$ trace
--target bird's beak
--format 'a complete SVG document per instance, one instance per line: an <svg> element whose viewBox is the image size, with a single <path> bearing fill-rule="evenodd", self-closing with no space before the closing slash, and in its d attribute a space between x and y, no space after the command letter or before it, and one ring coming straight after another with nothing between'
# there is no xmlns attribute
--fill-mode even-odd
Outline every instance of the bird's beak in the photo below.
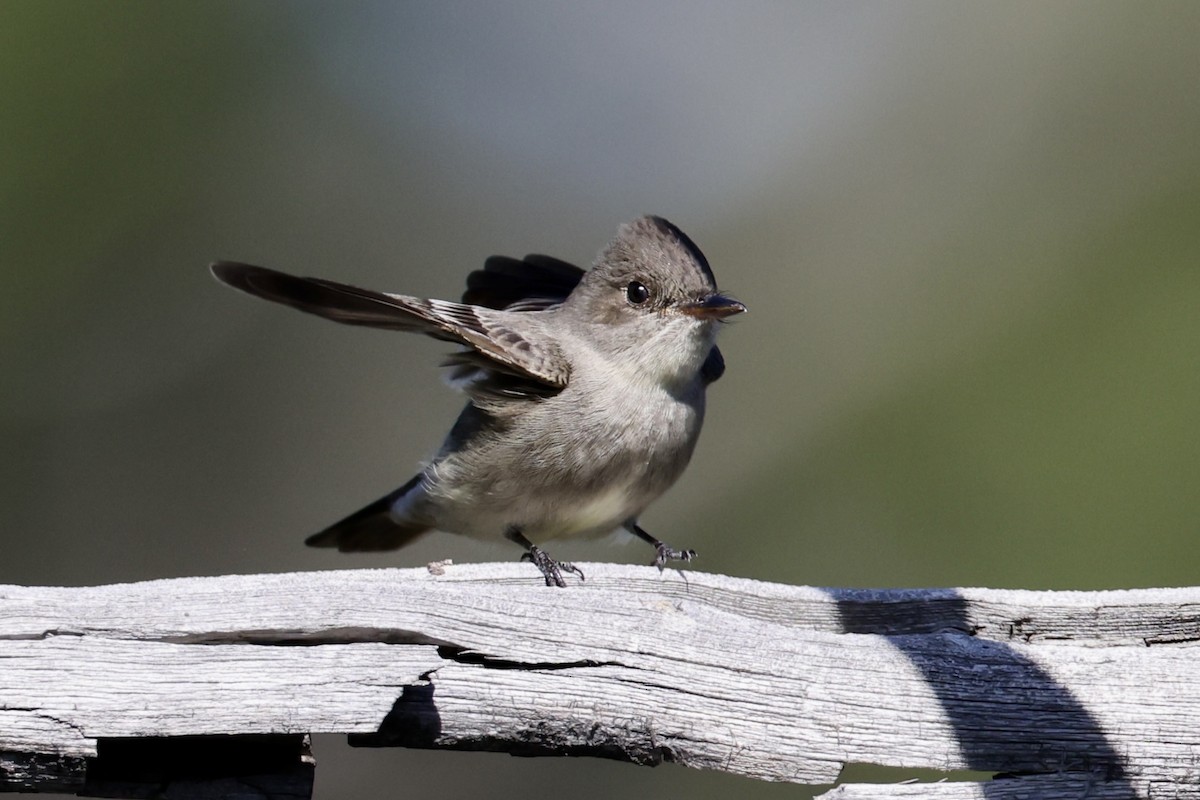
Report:
<svg viewBox="0 0 1200 800"><path fill-rule="evenodd" d="M703 299L678 305L678 311L703 320L718 320L747 311L746 306L735 300L719 294L715 294Z"/></svg>

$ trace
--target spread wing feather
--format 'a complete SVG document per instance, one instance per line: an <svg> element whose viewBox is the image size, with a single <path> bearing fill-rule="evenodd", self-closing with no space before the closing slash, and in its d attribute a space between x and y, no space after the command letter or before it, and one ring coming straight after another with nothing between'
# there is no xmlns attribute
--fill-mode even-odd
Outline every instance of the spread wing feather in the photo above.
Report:
<svg viewBox="0 0 1200 800"><path fill-rule="evenodd" d="M230 262L219 262L211 266L213 274L222 282L253 295L342 323L395 330L419 332L470 347L476 360L472 369L503 374L508 396L524 396L528 394L551 394L565 387L569 378L569 364L549 337L539 336L535 340L526 334L532 326L514 312L436 300L428 300L373 291L321 279L298 277L261 267ZM522 393L522 384L532 391Z"/></svg>

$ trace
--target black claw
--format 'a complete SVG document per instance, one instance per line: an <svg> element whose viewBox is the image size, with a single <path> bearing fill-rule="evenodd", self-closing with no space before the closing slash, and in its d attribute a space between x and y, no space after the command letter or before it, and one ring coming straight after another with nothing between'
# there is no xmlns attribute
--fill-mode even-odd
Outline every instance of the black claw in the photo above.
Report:
<svg viewBox="0 0 1200 800"><path fill-rule="evenodd" d="M689 562L697 556L696 551L692 549L682 550L677 550L661 542L657 542L655 546L656 550L656 556L650 564L662 570L668 561L678 561Z"/></svg>
<svg viewBox="0 0 1200 800"><path fill-rule="evenodd" d="M544 577L546 586L554 586L565 588L566 584L562 576L563 571L577 575L581 581L585 580L584 573L572 563L554 560L544 551L534 545L522 556L522 561L530 561L537 567Z"/></svg>
<svg viewBox="0 0 1200 800"><path fill-rule="evenodd" d="M637 524L635 520L629 520L623 525L627 530L639 538L655 547L656 553L655 559L651 562L651 566L658 567L661 571L668 561L680 561L689 562L697 556L696 551L689 549L680 551L673 548L649 534Z"/></svg>

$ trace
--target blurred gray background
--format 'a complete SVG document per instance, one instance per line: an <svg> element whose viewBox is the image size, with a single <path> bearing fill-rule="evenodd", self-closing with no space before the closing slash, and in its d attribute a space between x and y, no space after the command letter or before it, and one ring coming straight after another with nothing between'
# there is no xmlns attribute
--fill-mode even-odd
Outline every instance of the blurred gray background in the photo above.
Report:
<svg viewBox="0 0 1200 800"><path fill-rule="evenodd" d="M1200 445L1200 6L1193 3L548 3L8 3L0 11L0 584L96 584L172 576L514 559L514 548L433 535L397 555L353 557L302 548L301 538L399 485L435 447L463 401L438 381L442 342L336 325L233 293L208 275L209 260L237 259L387 290L452 299L486 255L543 252L587 264L621 222L649 212L674 220L706 251L722 286L752 310L722 332L729 372L711 392L707 429L685 479L642 518L650 532L702 553L697 568L774 581L828 585L1086 588L1197 584ZM805 791L668 766L653 770L592 760L519 760L500 755L348 750L337 737L318 738L318 797L517 796L545 786L579 800L641 794L663 797L802 797ZM578 560L646 561L643 544L590 543L553 551Z"/></svg>

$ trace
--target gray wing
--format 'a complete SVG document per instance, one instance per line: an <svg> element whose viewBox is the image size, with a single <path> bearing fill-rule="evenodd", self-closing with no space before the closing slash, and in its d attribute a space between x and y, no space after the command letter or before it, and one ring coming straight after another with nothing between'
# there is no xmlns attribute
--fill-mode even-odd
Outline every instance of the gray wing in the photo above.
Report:
<svg viewBox="0 0 1200 800"><path fill-rule="evenodd" d="M584 270L570 263L546 255L530 254L520 260L504 256L492 256L486 260L483 269L472 272L467 279L467 288L462 297L462 303L501 310L520 311L541 310L561 303L576 287L584 274Z"/></svg>
<svg viewBox="0 0 1200 800"><path fill-rule="evenodd" d="M569 364L550 338L528 336L531 326L525 314L437 300L429 300L378 292L320 279L298 277L262 267L230 262L217 262L210 267L216 279L247 293L345 324L424 333L439 339L466 345L471 351L453 356L451 363L460 369L468 364L471 371L482 371L480 390L510 397L553 394L565 387L570 376ZM463 374L458 379L473 385L476 381ZM502 391L490 392L489 381ZM462 386L471 395L472 385Z"/></svg>

